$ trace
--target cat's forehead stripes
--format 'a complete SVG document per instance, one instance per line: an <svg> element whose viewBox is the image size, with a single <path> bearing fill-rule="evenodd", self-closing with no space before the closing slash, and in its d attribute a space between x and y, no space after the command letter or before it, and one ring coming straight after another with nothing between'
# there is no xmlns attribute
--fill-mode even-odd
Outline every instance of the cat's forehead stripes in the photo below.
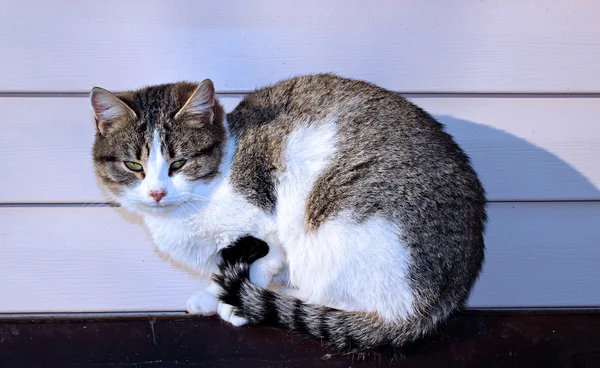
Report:
<svg viewBox="0 0 600 368"><path fill-rule="evenodd" d="M152 154L155 135L157 135L159 151L166 164L162 167L166 171L173 160L186 159L186 164L178 171L189 180L197 180L207 177L207 173L216 173L222 158L226 133L223 124L224 112L218 101L214 99L213 114L189 114L175 120L176 115L200 87L196 83L185 83L167 84L147 87L136 91L119 94L116 103L123 103L135 113L135 119L128 117L118 122L118 127L103 135L98 132L94 146L94 160L97 174L111 191L117 193L120 186L132 187L139 184L139 176L124 168L123 161L133 161L146 166ZM102 159L107 157L115 158L112 162Z"/></svg>

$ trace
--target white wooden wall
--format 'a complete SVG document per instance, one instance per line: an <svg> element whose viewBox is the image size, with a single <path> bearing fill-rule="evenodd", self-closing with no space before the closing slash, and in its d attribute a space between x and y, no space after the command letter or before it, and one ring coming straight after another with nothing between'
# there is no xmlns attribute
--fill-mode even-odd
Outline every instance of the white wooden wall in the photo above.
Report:
<svg viewBox="0 0 600 368"><path fill-rule="evenodd" d="M187 298L202 282L157 256L139 220L107 205L93 176L90 152L94 131L87 93L95 84L116 91L164 81L213 79L228 110L253 88L298 74L327 71L371 81L405 95L437 117L471 156L488 192L490 221L487 236L487 262L469 303L473 307L559 307L600 306L600 2L590 0L466 1L266 1L107 1L97 2L9 0L0 2L0 313L38 312L181 311Z"/></svg>

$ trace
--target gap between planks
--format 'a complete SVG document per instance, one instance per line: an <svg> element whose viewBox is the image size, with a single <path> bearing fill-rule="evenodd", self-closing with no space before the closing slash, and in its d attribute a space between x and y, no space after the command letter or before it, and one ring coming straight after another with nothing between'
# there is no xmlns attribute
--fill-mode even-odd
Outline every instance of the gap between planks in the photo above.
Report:
<svg viewBox="0 0 600 368"><path fill-rule="evenodd" d="M0 208L93 208L98 207L102 208L107 207L121 207L115 203L96 203L74 202L62 202L34 203L12 202L10 203L0 203ZM487 203L599 203L600 199L591 199L563 200L559 199L553 200L545 200L488 200Z"/></svg>
<svg viewBox="0 0 600 368"><path fill-rule="evenodd" d="M600 98L600 92L571 92L567 93L563 92L457 92L453 91L427 92L396 91L394 92L407 98ZM83 91L16 91L12 92L0 92L0 98L89 98L89 92ZM252 92L253 90L241 91L217 91L216 94L221 97L242 97ZM115 93L119 93L123 91L115 91Z"/></svg>
<svg viewBox="0 0 600 368"><path fill-rule="evenodd" d="M183 311L153 311L143 312L67 312L45 313L0 313L0 322L17 320L21 321L76 320L97 320L120 319L191 319L203 318L201 316L191 315ZM511 307L465 308L457 313L478 314L579 314L600 313L600 306L595 307Z"/></svg>

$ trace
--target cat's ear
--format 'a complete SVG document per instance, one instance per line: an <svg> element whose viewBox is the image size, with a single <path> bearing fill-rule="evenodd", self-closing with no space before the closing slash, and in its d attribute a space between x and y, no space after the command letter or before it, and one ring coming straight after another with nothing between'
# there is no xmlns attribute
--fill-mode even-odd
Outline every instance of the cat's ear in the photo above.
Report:
<svg viewBox="0 0 600 368"><path fill-rule="evenodd" d="M181 109L175 114L175 119L187 116L194 118L193 120L213 122L215 113L214 114L215 98L215 90L213 82L207 78L198 85L189 97Z"/></svg>
<svg viewBox="0 0 600 368"><path fill-rule="evenodd" d="M126 121L136 119L136 114L124 101L110 92L100 87L94 87L90 95L91 103L94 111L97 128L102 135L109 133L113 130L120 124Z"/></svg>

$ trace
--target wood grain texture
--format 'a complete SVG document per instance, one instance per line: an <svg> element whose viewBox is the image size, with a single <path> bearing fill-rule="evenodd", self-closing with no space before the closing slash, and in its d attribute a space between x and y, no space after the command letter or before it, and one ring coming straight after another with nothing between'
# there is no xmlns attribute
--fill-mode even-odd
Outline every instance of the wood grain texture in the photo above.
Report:
<svg viewBox="0 0 600 368"><path fill-rule="evenodd" d="M596 23L600 16L600 3L592 0L570 1L533 0L508 3L500 0L482 1L381 1L376 4L357 0L339 0L300 2L290 0L274 2L269 0L216 2L182 0L173 5L165 0L82 2L63 0L42 3L32 0L1 2L0 12L0 91L86 91L96 84L116 91L141 85L178 80L213 78L219 91L249 91L258 86L298 74L330 71L371 81L399 92L600 92L600 40Z"/></svg>
<svg viewBox="0 0 600 368"><path fill-rule="evenodd" d="M273 329L260 327L235 328L214 318L141 319L97 320L0 321L0 358L3 368L21 368L54 366L63 368L122 367L167 368L186 367L383 367L439 368L442 361L444 368L519 367L570 368L590 368L600 366L600 314L591 312L542 314L470 313L460 314L434 336L405 347L400 351L364 358L327 349L318 342Z"/></svg>
<svg viewBox="0 0 600 368"><path fill-rule="evenodd" d="M182 311L187 299L195 290L204 285L204 281L176 268L156 253L141 224L135 220L125 219L112 208L68 207L0 207L0 313L140 311ZM470 307L519 307L600 306L600 248L597 243L600 238L600 203L492 203L489 207L490 221L486 237L487 259L482 276L476 286L469 303Z"/></svg>
<svg viewBox="0 0 600 368"><path fill-rule="evenodd" d="M600 200L600 130L597 125L600 114L600 98L527 98L469 97L453 98L425 97L411 99L430 112L447 126L448 130L471 157L488 193L488 198L493 201L528 200ZM88 100L83 97L0 97L0 109L3 113L3 120L0 124L0 155L4 165L0 173L0 203L85 203L106 201L94 177L91 160L91 149L95 130ZM228 110L233 109L241 97L237 96L224 96L222 100Z"/></svg>

